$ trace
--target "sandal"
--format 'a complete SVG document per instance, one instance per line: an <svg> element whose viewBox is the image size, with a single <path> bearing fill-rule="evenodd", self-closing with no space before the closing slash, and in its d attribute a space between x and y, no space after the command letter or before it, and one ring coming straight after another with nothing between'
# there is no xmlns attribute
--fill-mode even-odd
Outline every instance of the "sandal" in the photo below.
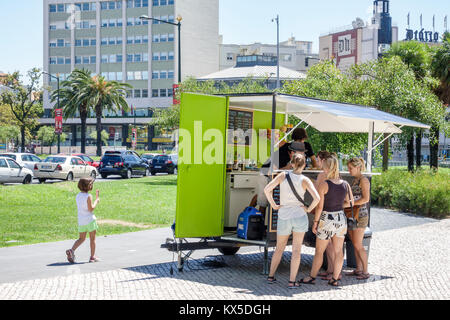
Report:
<svg viewBox="0 0 450 320"><path fill-rule="evenodd" d="M331 279L333 275L333 273L328 273L326 277L323 277L320 279L325 280L331 280ZM342 273L341 273L338 278L338 280L341 280L342 278Z"/></svg>
<svg viewBox="0 0 450 320"><path fill-rule="evenodd" d="M267 282L270 284L272 284L276 282L277 281L275 277L274 276L270 276L268 277L267 278Z"/></svg>
<svg viewBox="0 0 450 320"><path fill-rule="evenodd" d="M322 272L318 274L318 277L326 277L330 274L332 274L332 273L325 271L326 272Z"/></svg>
<svg viewBox="0 0 450 320"><path fill-rule="evenodd" d="M347 276L359 276L363 273L362 271L354 270L353 271L345 274Z"/></svg>
<svg viewBox="0 0 450 320"><path fill-rule="evenodd" d="M340 281L333 278L332 277L330 281L329 279L328 285L334 286L337 287L339 286L339 282L337 281Z"/></svg>
<svg viewBox="0 0 450 320"><path fill-rule="evenodd" d="M300 287L301 285L299 281L289 281L288 289L295 289Z"/></svg>
<svg viewBox="0 0 450 320"><path fill-rule="evenodd" d="M370 274L368 273L362 273L355 279L360 280L365 280L370 278Z"/></svg>
<svg viewBox="0 0 450 320"><path fill-rule="evenodd" d="M315 285L315 282L314 282L316 278L310 276L310 280L306 281L305 282L305 278L300 279L298 282L301 284L308 284Z"/></svg>
<svg viewBox="0 0 450 320"><path fill-rule="evenodd" d="M75 258L74 251L71 249L67 250L66 251L67 259L71 264L75 263Z"/></svg>
<svg viewBox="0 0 450 320"><path fill-rule="evenodd" d="M100 262L101 260L100 259L95 257L91 257L89 261L89 263L91 263Z"/></svg>

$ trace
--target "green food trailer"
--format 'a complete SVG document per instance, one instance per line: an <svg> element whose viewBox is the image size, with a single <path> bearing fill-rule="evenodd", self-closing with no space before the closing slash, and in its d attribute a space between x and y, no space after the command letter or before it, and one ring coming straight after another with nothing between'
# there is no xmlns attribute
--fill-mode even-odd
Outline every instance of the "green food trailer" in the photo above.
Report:
<svg viewBox="0 0 450 320"><path fill-rule="evenodd" d="M405 126L429 129L429 126L381 111L371 107L335 102L277 93L267 93L219 95L208 95L192 93L181 93L180 126L178 134L178 171L176 213L173 239L168 239L160 246L178 254L178 270L182 271L185 262L195 250L216 248L225 255L235 254L242 246L258 246L264 248L264 258L263 273L267 274L269 270L268 249L276 245L276 212L269 207L265 215L266 231L263 240L248 240L239 238L236 231L238 215L248 206L256 193L259 175L258 167L270 157L274 164L274 152L280 143L287 138L292 130L302 124L313 127L321 132L350 133L368 133L368 145L365 151L367 167L366 177L372 177L372 151L393 134L402 132L401 128ZM289 115L294 115L300 121L283 136L278 138L275 133L277 129L287 124ZM310 231L306 234L304 244L308 246L315 246L315 235ZM304 174L314 180L319 171L305 170ZM341 171L342 179L350 180L348 172ZM314 216L309 215L310 225ZM375 133L380 136L375 139Z"/></svg>

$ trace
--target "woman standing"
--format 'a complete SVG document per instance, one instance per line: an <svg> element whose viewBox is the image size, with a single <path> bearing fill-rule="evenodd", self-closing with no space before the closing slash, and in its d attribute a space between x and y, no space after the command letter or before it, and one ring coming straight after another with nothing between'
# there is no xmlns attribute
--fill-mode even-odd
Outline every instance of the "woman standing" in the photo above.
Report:
<svg viewBox="0 0 450 320"><path fill-rule="evenodd" d="M293 233L290 278L288 288L296 288L300 286L296 280L301 258L301 247L303 243L304 234L308 231L308 220L307 213L311 212L319 202L319 196L311 180L302 174L306 164L305 156L301 154L295 154L292 161L293 170L280 173L277 177L266 186L264 190L266 196L273 210L278 210L277 235L277 242L275 251L272 258L270 272L267 280L270 284L276 281L274 276L280 262L289 238ZM313 201L307 209L297 197L298 194L303 200L306 189L312 195ZM276 204L273 198L273 189L280 184L280 205ZM288 179L292 181L292 188L291 186ZM296 191L297 195L293 192Z"/></svg>
<svg viewBox="0 0 450 320"><path fill-rule="evenodd" d="M351 229L349 228L348 232L354 248L357 265L356 269L352 273L346 274L352 276L357 276L358 281L367 279L371 276L368 272L368 258L366 250L364 249L363 242L365 230L368 225L369 218L367 204L370 200L370 183L368 179L361 174L365 169L365 163L363 159L359 158L352 158L347 163L350 174L354 179L351 186L352 191L355 198L354 206L359 206L359 213L355 224Z"/></svg>
<svg viewBox="0 0 450 320"><path fill-rule="evenodd" d="M328 171L327 180L321 183L318 190L320 198L319 204L315 213L315 217L312 231L316 234L316 249L311 272L309 277L301 279L299 283L311 284L315 284L315 280L323 262L323 255L331 239L335 258L333 262L333 274L328 284L334 286L339 286L339 279L343 264L343 245L347 229L347 223L343 208L349 205L349 201L354 201L349 184L340 178L340 177L337 157L333 156L323 161L324 168Z"/></svg>

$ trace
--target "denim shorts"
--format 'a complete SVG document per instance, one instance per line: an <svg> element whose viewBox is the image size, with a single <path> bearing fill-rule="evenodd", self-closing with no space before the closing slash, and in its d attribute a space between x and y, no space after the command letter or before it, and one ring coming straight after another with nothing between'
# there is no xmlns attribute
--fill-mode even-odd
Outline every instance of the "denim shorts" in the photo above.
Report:
<svg viewBox="0 0 450 320"><path fill-rule="evenodd" d="M293 218L285 220L281 219L277 219L277 235L283 236L287 236L291 234L294 232L300 233L301 232L306 232L308 231L309 223L307 215L305 215L299 218Z"/></svg>

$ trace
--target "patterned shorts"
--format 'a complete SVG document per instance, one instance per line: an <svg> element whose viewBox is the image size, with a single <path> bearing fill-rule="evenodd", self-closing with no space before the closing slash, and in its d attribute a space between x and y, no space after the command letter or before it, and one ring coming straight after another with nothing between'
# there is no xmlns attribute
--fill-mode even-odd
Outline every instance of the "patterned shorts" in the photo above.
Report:
<svg viewBox="0 0 450 320"><path fill-rule="evenodd" d="M322 240L329 240L335 236L337 237L344 238L347 232L347 226L346 217L343 211L329 212L323 211L320 217L319 223L316 236Z"/></svg>

